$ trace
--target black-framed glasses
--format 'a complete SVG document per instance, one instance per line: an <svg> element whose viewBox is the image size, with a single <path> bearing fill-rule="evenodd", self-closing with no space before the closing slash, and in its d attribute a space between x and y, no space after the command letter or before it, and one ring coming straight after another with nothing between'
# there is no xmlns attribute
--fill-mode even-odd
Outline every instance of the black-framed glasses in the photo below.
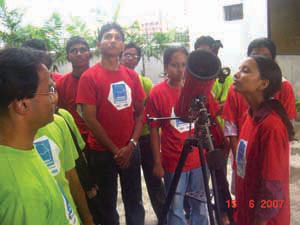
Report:
<svg viewBox="0 0 300 225"><path fill-rule="evenodd" d="M138 59L139 57L139 56L135 54L125 53L124 56L125 58L132 59Z"/></svg>

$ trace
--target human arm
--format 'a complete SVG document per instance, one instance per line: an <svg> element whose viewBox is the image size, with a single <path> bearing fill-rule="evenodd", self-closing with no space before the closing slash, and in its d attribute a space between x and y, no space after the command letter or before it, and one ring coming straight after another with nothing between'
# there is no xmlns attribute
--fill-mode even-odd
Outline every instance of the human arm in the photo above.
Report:
<svg viewBox="0 0 300 225"><path fill-rule="evenodd" d="M80 104L81 112L84 120L86 124L90 130L95 136L98 141L110 151L114 154L116 154L119 150L117 147L108 136L105 130L96 117L96 107L95 105L85 104Z"/></svg>
<svg viewBox="0 0 300 225"><path fill-rule="evenodd" d="M144 108L144 104L143 100L139 100L134 103L135 115L135 124L132 136L132 139L136 142L137 142L141 134L143 128ZM122 168L126 168L129 166L131 155L136 146L130 141L129 142L126 146L125 146L121 148L119 152L115 155L115 159L118 165Z"/></svg>
<svg viewBox="0 0 300 225"><path fill-rule="evenodd" d="M75 168L74 168L67 171L66 172L66 177L69 182L70 190L73 198L78 209L78 211L83 222L83 225L94 225L93 220L93 219L89 210L85 194L81 185Z"/></svg>
<svg viewBox="0 0 300 225"><path fill-rule="evenodd" d="M164 170L162 164L160 149L160 138L159 129L155 127L151 127L153 128L150 128L150 134L152 151L154 163L153 172L154 175L158 177L163 177L164 175Z"/></svg>
<svg viewBox="0 0 300 225"><path fill-rule="evenodd" d="M256 219L268 222L276 218L279 213L282 215L281 218L289 218L289 196L288 192L289 186L289 142L287 130L279 118L276 120L270 120L263 126L260 127L260 137L261 149L258 160L261 172L259 186L257 189L254 214ZM271 202L271 207L266 205ZM273 207L276 202L278 206Z"/></svg>

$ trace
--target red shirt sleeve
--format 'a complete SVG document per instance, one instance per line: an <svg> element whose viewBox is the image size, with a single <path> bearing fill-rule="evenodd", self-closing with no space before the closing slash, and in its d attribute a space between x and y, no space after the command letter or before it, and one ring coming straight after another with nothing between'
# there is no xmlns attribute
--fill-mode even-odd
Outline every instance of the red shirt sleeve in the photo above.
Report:
<svg viewBox="0 0 300 225"><path fill-rule="evenodd" d="M130 76L132 77L134 84L134 86L133 99L137 101L144 101L146 97L144 90L137 74L133 71L132 70Z"/></svg>
<svg viewBox="0 0 300 225"><path fill-rule="evenodd" d="M156 89L152 89L148 98L147 101L145 109L145 120L148 114L151 117L161 117L159 111L159 102L157 98L157 95L155 95L155 90L154 92L152 91ZM153 128L157 128L161 126L161 123L158 121L153 121L149 122L149 127Z"/></svg>
<svg viewBox="0 0 300 225"><path fill-rule="evenodd" d="M260 187L257 194L258 194L257 205L256 203L255 213L258 217L265 220L269 220L277 215L281 209L274 207L268 208L261 207L261 202L268 201L283 201L285 206L283 206L285 209L288 202L288 198L289 174L289 141L287 131L283 124L277 121L276 125L269 123L267 128L263 129L261 142L262 146L262 179L260 183Z"/></svg>
<svg viewBox="0 0 300 225"><path fill-rule="evenodd" d="M63 82L61 82L65 79L63 78L62 78L56 81L56 87L58 94L58 102L57 104L59 108L60 106L60 108L64 106L65 105L64 102L63 87Z"/></svg>
<svg viewBox="0 0 300 225"><path fill-rule="evenodd" d="M238 119L237 121L238 116L237 114L238 112L236 98L235 99L236 94L233 88L233 86L231 86L228 92L227 98L225 102L222 114L222 118L227 121L229 121L233 123L237 126L238 126Z"/></svg>
<svg viewBox="0 0 300 225"><path fill-rule="evenodd" d="M292 86L289 81L284 81L283 83L282 81L282 86L280 92L278 93L279 95L279 100L283 105L288 115L290 120L295 119L296 119L296 102Z"/></svg>
<svg viewBox="0 0 300 225"><path fill-rule="evenodd" d="M96 104L97 98L96 100L97 90L96 85L93 79L93 73L90 73L92 72L88 70L81 76L78 87L76 101L79 104L85 104L96 105Z"/></svg>

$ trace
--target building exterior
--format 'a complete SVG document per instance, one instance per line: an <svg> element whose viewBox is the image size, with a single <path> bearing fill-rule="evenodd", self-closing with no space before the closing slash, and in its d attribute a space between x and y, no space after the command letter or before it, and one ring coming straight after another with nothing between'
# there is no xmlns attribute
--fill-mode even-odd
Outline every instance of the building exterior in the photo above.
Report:
<svg viewBox="0 0 300 225"><path fill-rule="evenodd" d="M219 54L222 61L223 66L229 66L233 73L236 71L241 61L246 57L247 47L251 40L261 37L268 37L271 33L269 10L270 5L268 4L270 0L212 0L208 1L200 0L185 0L187 8L185 13L188 15L188 19L191 47L193 47L196 39L202 35L210 35L214 38L222 41L224 48L220 50ZM293 85L297 99L300 98L300 76L300 50L292 55L288 53L283 54L279 52L277 60L280 65L284 75ZM278 2L283 2L283 4L294 4L289 8L299 7L298 12L300 11L299 3L296 3L296 0L275 0ZM300 40L300 35L298 36L293 40ZM298 27L300 27L300 21L298 21ZM292 37L286 40L292 40ZM276 13L280 16L280 13Z"/></svg>

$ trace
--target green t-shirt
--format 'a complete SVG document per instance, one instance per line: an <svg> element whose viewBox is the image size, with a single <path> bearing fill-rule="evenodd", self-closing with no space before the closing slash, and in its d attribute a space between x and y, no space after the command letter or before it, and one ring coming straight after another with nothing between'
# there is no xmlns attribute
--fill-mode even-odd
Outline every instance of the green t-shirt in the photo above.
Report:
<svg viewBox="0 0 300 225"><path fill-rule="evenodd" d="M66 110L61 108L59 108L58 112L60 116L62 116L67 122L76 138L78 144L81 150L83 150L86 144L85 143L75 122L72 115Z"/></svg>
<svg viewBox="0 0 300 225"><path fill-rule="evenodd" d="M212 91L213 94L215 99L216 99L218 103L224 103L226 100L229 89L233 81L233 77L230 75L228 76L227 76L223 84L219 82L219 78L218 80L217 78L213 86ZM222 116L217 116L217 119L222 128L224 128L224 120L220 117Z"/></svg>
<svg viewBox="0 0 300 225"><path fill-rule="evenodd" d="M75 168L75 160L79 157L71 135L69 130L64 119L57 115L54 115L54 121L43 127L39 129L35 137L34 144L41 157L44 161L51 173L55 178L59 186L62 190L67 200L67 210L70 221L74 221L70 224L79 224L79 218L75 203L74 203L69 186L68 180L66 178L65 173L71 169Z"/></svg>
<svg viewBox="0 0 300 225"><path fill-rule="evenodd" d="M66 217L63 197L61 192L60 192L56 182L51 175L35 149L28 151L20 150L0 145L0 178L1 182L0 187L0 225L70 225Z"/></svg>
<svg viewBox="0 0 300 225"><path fill-rule="evenodd" d="M213 86L212 91L213 94L215 99L220 103L224 103L226 100L228 92L230 87L233 82L233 78L230 74L229 76L227 76L223 84L219 82L219 78L218 80L217 78Z"/></svg>
<svg viewBox="0 0 300 225"><path fill-rule="evenodd" d="M139 78L144 89L146 96L148 97L151 90L153 86L152 81L148 78L143 76L139 76ZM149 128L147 124L145 124L142 131L141 136L148 135L150 133Z"/></svg>

